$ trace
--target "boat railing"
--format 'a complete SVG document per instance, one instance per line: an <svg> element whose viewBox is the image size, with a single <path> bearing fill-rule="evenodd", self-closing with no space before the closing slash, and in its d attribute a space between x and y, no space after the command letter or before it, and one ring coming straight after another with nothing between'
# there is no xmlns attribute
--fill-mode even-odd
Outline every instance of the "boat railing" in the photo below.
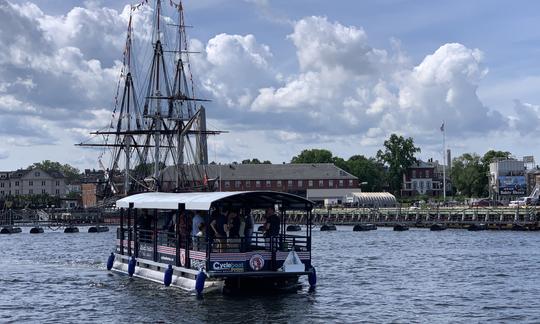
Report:
<svg viewBox="0 0 540 324"><path fill-rule="evenodd" d="M271 237L265 237L261 232L256 232L250 237L226 238L216 238L212 241L211 248L211 252L223 253L230 252L272 251L280 251L284 252L295 251L310 251L310 241L309 237L296 235L285 234L281 234Z"/></svg>

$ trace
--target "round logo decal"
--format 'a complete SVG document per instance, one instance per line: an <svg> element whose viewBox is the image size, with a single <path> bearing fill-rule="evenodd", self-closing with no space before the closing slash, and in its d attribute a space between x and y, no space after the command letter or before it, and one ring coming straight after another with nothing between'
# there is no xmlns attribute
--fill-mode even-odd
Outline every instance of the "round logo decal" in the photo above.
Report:
<svg viewBox="0 0 540 324"><path fill-rule="evenodd" d="M258 254L255 254L250 258L249 263L252 270L257 271L261 270L264 266L265 261L264 260L262 256Z"/></svg>

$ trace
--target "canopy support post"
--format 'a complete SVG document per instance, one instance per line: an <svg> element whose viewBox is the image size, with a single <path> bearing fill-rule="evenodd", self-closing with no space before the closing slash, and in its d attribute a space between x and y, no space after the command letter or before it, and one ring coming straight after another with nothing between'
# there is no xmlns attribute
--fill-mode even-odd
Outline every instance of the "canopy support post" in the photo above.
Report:
<svg viewBox="0 0 540 324"><path fill-rule="evenodd" d="M131 220L132 214L132 210L134 205L133 203L129 203L129 206L127 214L127 219L128 237L128 255L131 256L132 256L131 242L133 238L132 235Z"/></svg>

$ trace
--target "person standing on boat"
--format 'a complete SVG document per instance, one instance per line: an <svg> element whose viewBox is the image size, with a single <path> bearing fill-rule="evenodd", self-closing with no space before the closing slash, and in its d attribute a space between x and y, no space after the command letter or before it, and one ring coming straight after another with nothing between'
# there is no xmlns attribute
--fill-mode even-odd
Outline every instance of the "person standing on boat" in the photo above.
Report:
<svg viewBox="0 0 540 324"><path fill-rule="evenodd" d="M226 219L225 215L220 212L219 210L215 210L212 214L212 220L210 224L210 235L211 239L215 239L217 249L220 253L226 240L227 235L225 231Z"/></svg>
<svg viewBox="0 0 540 324"><path fill-rule="evenodd" d="M279 235L280 227L280 220L278 216L276 215L274 207L270 207L266 209L265 216L266 220L265 227L265 237L274 237Z"/></svg>
<svg viewBox="0 0 540 324"><path fill-rule="evenodd" d="M245 210L244 208L244 218L245 226L244 230L245 244L246 250L247 248L248 250L251 245L252 238L254 230L255 222L250 208L246 208Z"/></svg>

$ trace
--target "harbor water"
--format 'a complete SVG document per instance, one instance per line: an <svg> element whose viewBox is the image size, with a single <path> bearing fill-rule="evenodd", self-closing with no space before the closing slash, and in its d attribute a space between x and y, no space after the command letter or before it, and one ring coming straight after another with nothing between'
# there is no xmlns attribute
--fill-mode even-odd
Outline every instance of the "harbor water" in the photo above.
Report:
<svg viewBox="0 0 540 324"><path fill-rule="evenodd" d="M424 228L395 233L390 227L367 232L353 232L351 227L339 226L336 232L313 231L313 263L317 268L318 284L316 291L308 292L306 282L302 290L291 294L250 296L226 296L211 293L200 300L193 294L159 284L108 272L105 263L115 243L115 229L102 233L86 233L87 229L81 228L81 233L69 234L48 229L42 234L28 234L29 228L24 228L22 234L0 235L0 322L84 323L153 322L197 323L202 322L288 322L292 323L319 322L469 323L490 321L540 323L540 232L481 231L449 230L434 233Z"/></svg>

